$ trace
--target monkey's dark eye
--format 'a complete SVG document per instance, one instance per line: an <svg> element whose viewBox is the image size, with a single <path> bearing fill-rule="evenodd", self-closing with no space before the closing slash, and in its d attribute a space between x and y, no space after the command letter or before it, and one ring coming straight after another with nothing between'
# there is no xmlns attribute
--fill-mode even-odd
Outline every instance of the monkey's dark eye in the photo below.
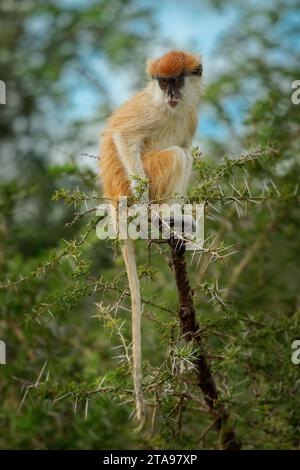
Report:
<svg viewBox="0 0 300 470"><path fill-rule="evenodd" d="M165 90L167 88L168 84L167 80L161 79L157 80L159 81L159 85L161 89Z"/></svg>

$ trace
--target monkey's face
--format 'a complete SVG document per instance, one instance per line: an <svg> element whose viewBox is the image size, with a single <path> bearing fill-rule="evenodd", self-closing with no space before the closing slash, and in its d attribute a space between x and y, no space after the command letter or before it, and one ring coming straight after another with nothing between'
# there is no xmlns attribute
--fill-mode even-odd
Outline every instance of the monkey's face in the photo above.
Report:
<svg viewBox="0 0 300 470"><path fill-rule="evenodd" d="M171 108L175 108L179 102L182 97L181 91L184 86L185 82L185 75L183 74L176 77L171 77L165 78L159 77L157 78L160 89L165 93L166 99L168 104Z"/></svg>
<svg viewBox="0 0 300 470"><path fill-rule="evenodd" d="M199 87L200 79L202 75L202 65L199 65L195 70L190 73L183 73L177 76L167 77L156 77L160 89L163 93L166 101L169 107L174 108L182 101L190 98L194 99L195 96L199 94Z"/></svg>

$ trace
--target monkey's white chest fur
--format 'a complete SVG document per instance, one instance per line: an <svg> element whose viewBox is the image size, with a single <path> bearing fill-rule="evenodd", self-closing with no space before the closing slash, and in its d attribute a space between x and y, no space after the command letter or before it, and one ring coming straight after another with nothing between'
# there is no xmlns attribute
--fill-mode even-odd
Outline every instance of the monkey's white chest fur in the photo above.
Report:
<svg viewBox="0 0 300 470"><path fill-rule="evenodd" d="M144 143L144 151L153 151L162 150L172 146L186 147L190 144L189 140L190 132L189 128L191 120L191 110L183 106L177 106L182 109L171 110L164 113L158 121L156 126L152 133L151 137L147 138Z"/></svg>

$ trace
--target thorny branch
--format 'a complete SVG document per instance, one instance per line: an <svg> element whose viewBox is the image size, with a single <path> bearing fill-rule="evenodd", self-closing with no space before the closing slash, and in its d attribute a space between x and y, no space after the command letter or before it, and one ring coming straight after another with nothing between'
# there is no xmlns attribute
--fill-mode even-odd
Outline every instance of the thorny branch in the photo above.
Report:
<svg viewBox="0 0 300 470"><path fill-rule="evenodd" d="M189 400L199 404L197 409L205 413L209 412L212 416L212 421L199 438L201 442L212 427L216 429L220 436L220 441L222 449L240 449L240 444L234 430L228 411L220 401L220 396L208 360L212 356L205 352L202 333L197 322L192 290L188 279L185 258L185 247L184 240L175 240L171 238L170 243L172 259L167 258L160 246L155 243L161 256L165 259L170 268L175 275L179 298L179 316L182 339L188 343L195 343L197 355L193 356L198 387L201 389L205 401L187 391L178 391L166 388L165 392L170 396L178 397L177 404L177 426L180 430L183 411ZM255 160L261 155L262 151L257 150L239 158L226 160L225 164L208 178L202 178L191 200L203 202L210 208L214 208L211 204L221 200L225 204L230 203L237 208L237 204L245 204L249 203L258 204L271 200L277 200L286 202L292 200L299 201L298 192L281 195L274 185L268 189L261 192L251 193L247 182L238 188L230 182L230 191L225 191L220 185L220 180L230 172L232 168L241 167L246 163ZM73 256L77 249L85 245L88 235L95 229L96 221L89 226L85 234L77 240L67 243L67 248L57 253L55 257L26 276L20 278L14 282L0 283L0 289L11 287L16 288L18 284L34 276L38 277L58 264L69 255ZM75 398L76 408L79 395L86 399L87 407L90 394L109 393L116 394L121 391L126 397L127 403L132 402L132 389L126 388L102 386L102 381L99 386L94 388L71 391L59 395L53 390L54 403L67 396ZM85 203L85 210L76 213L73 220L68 226L72 225L86 215L90 215L97 209L88 207L87 202L104 199L95 195L91 196L79 191L72 193L64 191L57 193L56 200L63 199L69 205L73 204L75 209ZM118 288L115 281L111 285L87 275L85 279L89 288L95 292L99 290L103 292L113 291L120 296L119 300L129 296L129 291ZM201 248L201 252L208 256L210 261L221 260L227 256L223 254L224 248L216 246L222 237L207 248ZM166 382L165 378L155 377L144 391L152 390L157 396L155 407L160 399L158 392L159 387ZM44 367L36 382L25 386L25 392L19 409L21 409L28 394L37 390L41 385L41 377L44 371ZM149 307L164 311L173 316L177 313L162 305L156 304L153 300L141 299ZM122 334L122 324L117 331L125 352L125 358L129 362L129 354L126 342ZM252 249L237 269L234 275L238 277L255 249ZM161 323L157 318L150 318L156 322ZM117 309L119 304L115 304L112 308ZM244 321L255 322L251 318ZM208 408L204 410L204 401Z"/></svg>

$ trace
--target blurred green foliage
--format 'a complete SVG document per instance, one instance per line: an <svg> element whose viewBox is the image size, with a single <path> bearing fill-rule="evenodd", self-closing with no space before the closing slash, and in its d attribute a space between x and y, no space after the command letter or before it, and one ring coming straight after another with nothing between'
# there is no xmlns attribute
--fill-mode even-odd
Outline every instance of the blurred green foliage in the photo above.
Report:
<svg viewBox="0 0 300 470"><path fill-rule="evenodd" d="M72 94L65 76L70 74L77 80L95 80L95 70L86 58L98 54L116 71L127 65L139 75L136 64L142 68L153 29L150 10L143 9L138 1L102 0L75 7L60 2L2 1L1 6L0 50L1 78L8 83L11 106L0 109L1 157L0 208L0 337L7 342L7 365L1 367L1 424L0 448L45 449L218 448L218 440L189 366L194 351L179 342L176 312L178 307L173 276L164 258L169 255L166 246L159 251L139 241L138 248L144 310L143 325L144 385L147 389L146 398L153 413L153 423L140 435L136 434L130 415L133 407L130 365L130 305L124 268L117 246L97 240L94 228L97 220L92 210L97 201L96 174L89 168L83 168L72 155L75 147L96 138L96 133L85 137L83 130L103 120L110 108L104 77L97 75L97 93L101 105L89 122L72 121L64 114ZM291 82L299 78L299 23L292 20L300 15L299 5L292 0L277 0L273 2L207 2L218 8L234 5L238 12L236 26L226 33L217 56L227 60L224 69L207 86L202 103L228 131L224 140L211 139L205 155L195 149L195 178L189 192L190 200L206 203L206 253L188 258L191 283L195 291L194 299L202 334L223 401L227 405L244 449L299 449L299 368L291 363L291 344L299 333L299 182L300 108L291 103ZM60 165L52 161L51 148L60 143L70 147L70 157ZM232 161L232 149L245 157ZM240 114L247 117L237 123Z"/></svg>

